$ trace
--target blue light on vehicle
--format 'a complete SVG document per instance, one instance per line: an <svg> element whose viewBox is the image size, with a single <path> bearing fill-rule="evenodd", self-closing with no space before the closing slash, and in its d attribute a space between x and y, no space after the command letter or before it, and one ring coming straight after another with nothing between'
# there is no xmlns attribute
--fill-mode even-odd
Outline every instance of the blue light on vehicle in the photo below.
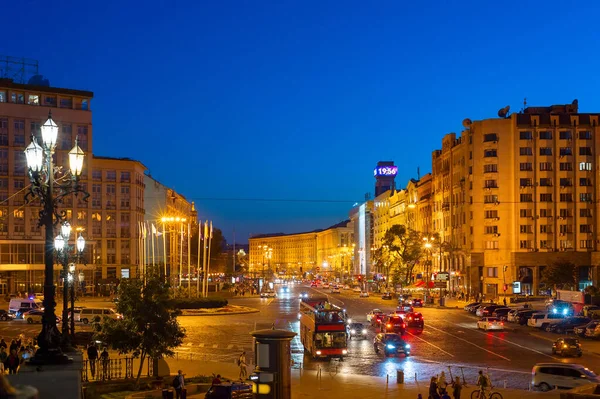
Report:
<svg viewBox="0 0 600 399"><path fill-rule="evenodd" d="M394 345L388 344L387 347L387 349L395 349L396 347Z"/></svg>
<svg viewBox="0 0 600 399"><path fill-rule="evenodd" d="M553 308L553 313L556 314L557 313L557 309L555 308Z"/></svg>
<svg viewBox="0 0 600 399"><path fill-rule="evenodd" d="M410 348L410 344L407 344L406 343L405 348L409 349L407 348Z"/></svg>
<svg viewBox="0 0 600 399"><path fill-rule="evenodd" d="M563 315L566 315L568 313L568 309L563 309Z"/></svg>

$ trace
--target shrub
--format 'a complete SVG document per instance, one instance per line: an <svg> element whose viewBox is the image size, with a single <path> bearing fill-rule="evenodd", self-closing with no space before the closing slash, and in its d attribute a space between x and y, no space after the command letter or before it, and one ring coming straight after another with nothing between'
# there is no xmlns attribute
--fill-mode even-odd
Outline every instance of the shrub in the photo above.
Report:
<svg viewBox="0 0 600 399"><path fill-rule="evenodd" d="M207 309L218 308L226 306L228 302L226 299L217 297L211 297L209 298L175 298L171 300L172 306L177 309Z"/></svg>

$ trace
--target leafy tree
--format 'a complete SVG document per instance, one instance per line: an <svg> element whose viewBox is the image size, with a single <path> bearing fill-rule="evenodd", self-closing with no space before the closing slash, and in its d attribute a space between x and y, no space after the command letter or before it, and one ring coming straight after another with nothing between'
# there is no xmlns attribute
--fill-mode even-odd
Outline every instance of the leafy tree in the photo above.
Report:
<svg viewBox="0 0 600 399"><path fill-rule="evenodd" d="M126 354L131 353L140 356L140 364L136 382L139 381L145 358L151 359L174 355L173 349L181 345L186 331L179 326L176 318L180 312L171 306L169 292L169 286L163 282L159 275L155 273L146 279L146 286L139 280L124 280L119 286L119 301L117 305L117 312L123 315L123 319L107 319L99 326L98 337L112 348Z"/></svg>
<svg viewBox="0 0 600 399"><path fill-rule="evenodd" d="M590 285L591 286L587 286L584 290L584 293L588 295L594 296L598 296L600 294L600 290L596 286Z"/></svg>
<svg viewBox="0 0 600 399"><path fill-rule="evenodd" d="M577 289L579 277L578 276L579 267L568 261L558 261L545 267L541 274L541 282L546 284L549 287L556 287L556 289L569 289L573 288Z"/></svg>
<svg viewBox="0 0 600 399"><path fill-rule="evenodd" d="M214 268L218 260L226 245L226 240L220 229L213 227L213 237L211 241L210 253L211 263L211 271L218 271ZM197 264L198 252L198 237L199 231L203 233L204 229L204 224L198 224L199 230L198 228L194 230L190 239L191 243L191 247L190 248L192 264ZM202 247L200 253L201 263L204 255L203 248ZM207 250L207 257L208 255L208 248Z"/></svg>
<svg viewBox="0 0 600 399"><path fill-rule="evenodd" d="M423 243L420 233L403 225L393 225L385 234L383 241L384 243L383 247L389 252L389 262L394 278L394 283L409 283L414 268L421 257Z"/></svg>

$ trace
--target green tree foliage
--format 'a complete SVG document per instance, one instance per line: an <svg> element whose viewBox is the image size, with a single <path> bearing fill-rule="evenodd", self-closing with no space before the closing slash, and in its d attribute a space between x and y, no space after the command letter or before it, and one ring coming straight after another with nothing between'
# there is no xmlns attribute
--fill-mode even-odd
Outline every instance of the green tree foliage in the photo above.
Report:
<svg viewBox="0 0 600 399"><path fill-rule="evenodd" d="M578 277L579 267L572 263L567 261L559 261L545 267L541 274L541 282L546 284L549 288L566 289L577 288L579 278Z"/></svg>
<svg viewBox="0 0 600 399"><path fill-rule="evenodd" d="M596 286L590 285L591 286L587 286L584 290L584 293L588 295L594 296L598 296L600 294L600 290Z"/></svg>
<svg viewBox="0 0 600 399"><path fill-rule="evenodd" d="M138 383L140 377L145 358L153 359L174 355L173 349L181 345L186 331L179 326L176 318L180 312L173 307L170 298L168 285L164 283L158 275L152 275L147 278L145 287L141 280L124 280L119 287L119 301L117 305L117 312L123 315L122 319L106 319L99 326L98 337L112 348L123 353L133 353L140 356L140 366L137 377Z"/></svg>
<svg viewBox="0 0 600 399"><path fill-rule="evenodd" d="M387 259L391 269L391 276L393 276L394 283L402 283L407 284L410 280L414 268L421 257L423 244L420 233L403 225L393 225L385 234L383 241L383 247L389 255Z"/></svg>

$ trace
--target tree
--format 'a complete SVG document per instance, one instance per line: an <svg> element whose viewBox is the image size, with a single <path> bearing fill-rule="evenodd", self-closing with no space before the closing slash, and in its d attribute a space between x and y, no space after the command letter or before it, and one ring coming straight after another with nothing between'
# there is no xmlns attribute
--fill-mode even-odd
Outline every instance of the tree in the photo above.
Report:
<svg viewBox="0 0 600 399"><path fill-rule="evenodd" d="M98 337L112 348L123 353L132 353L140 356L140 366L138 371L136 383L138 384L144 362L147 357L151 359L174 355L173 349L181 345L186 331L179 326L176 317L180 314L179 310L173 308L170 301L169 286L163 282L158 273L156 273L147 277L145 287L141 280L124 280L119 287L119 301L117 305L117 312L123 315L123 319L107 319L99 326Z"/></svg>
<svg viewBox="0 0 600 399"><path fill-rule="evenodd" d="M407 284L410 280L414 268L421 257L422 247L422 241L420 233L403 225L393 225L385 234L383 241L385 247L389 253L390 258L389 263L392 270L392 275L394 275L394 282Z"/></svg>
<svg viewBox="0 0 600 399"><path fill-rule="evenodd" d="M545 267L541 274L541 282L546 284L549 288L555 287L558 289L565 289L578 288L578 275L579 267L568 261L558 261Z"/></svg>
<svg viewBox="0 0 600 399"><path fill-rule="evenodd" d="M214 272L221 271L214 268L220 255L223 251L226 245L226 240L223 235L221 230L217 228L213 228L213 236L211 242L210 252L211 264L211 271ZM192 264L197 264L198 252L198 227L193 232L191 238L191 246L190 248ZM200 256L202 266L202 258L204 255L203 249L201 247ZM197 224L203 234L204 228L203 224ZM208 255L208 248L207 250L207 257Z"/></svg>

